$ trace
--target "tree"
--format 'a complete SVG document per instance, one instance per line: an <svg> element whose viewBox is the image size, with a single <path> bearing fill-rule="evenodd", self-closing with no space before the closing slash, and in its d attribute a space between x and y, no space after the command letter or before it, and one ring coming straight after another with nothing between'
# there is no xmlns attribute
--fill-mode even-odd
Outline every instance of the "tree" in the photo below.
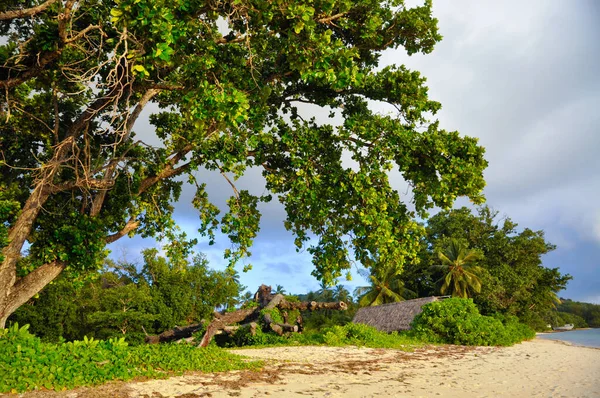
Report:
<svg viewBox="0 0 600 398"><path fill-rule="evenodd" d="M381 266L399 266L416 255L416 241L423 231L396 191L390 187L387 171L396 167L413 187L413 205L420 216L433 206L449 207L457 196L466 195L476 202L482 202L484 151L474 139L440 129L438 122L426 119L440 109L440 104L428 99L424 78L403 66L380 67L379 58L383 50L401 47L409 54L431 52L440 38L429 0L422 6L407 8L402 1L290 1L240 0L230 1L164 0L6 0L0 6L0 149L2 156L0 179L0 238L3 259L0 268L0 328L9 315L64 271L72 275L100 267L107 253L106 245L128 235L174 237L173 202L178 200L185 175L196 191L193 203L200 215L199 232L213 242L218 229L233 242L224 254L231 267L247 255L259 228L258 204L272 199L237 189L232 181L251 167L262 168L267 190L277 196L287 211L285 226L295 234L297 247L307 246L314 259L314 276L330 283L350 269L351 261L362 262L377 250ZM209 200L204 183L193 173L202 168L221 174L234 189L224 216ZM149 117L160 144L153 146L136 135L134 126L149 103L161 109ZM304 118L298 104L308 103L342 120L339 126ZM33 267L19 274L16 266L27 242ZM381 114L369 108L370 101L392 105L398 114ZM342 159L351 155L355 165L347 168Z"/></svg>
<svg viewBox="0 0 600 398"><path fill-rule="evenodd" d="M438 251L438 258L442 263L433 266L444 274L438 282L441 283L440 293L445 294L450 289L453 297L467 298L471 296L470 291L478 293L481 291L481 281L478 275L482 272L482 268L473 263L481 258L480 252L468 248L463 245L456 239L451 239L448 246L445 251Z"/></svg>
<svg viewBox="0 0 600 398"><path fill-rule="evenodd" d="M276 294L285 294L286 292L285 288L281 285L276 285L276 287L273 293Z"/></svg>
<svg viewBox="0 0 600 398"><path fill-rule="evenodd" d="M335 287L333 294L333 299L336 301L342 301L348 304L352 304L352 298L350 293L343 285L339 284Z"/></svg>
<svg viewBox="0 0 600 398"><path fill-rule="evenodd" d="M233 306L242 289L236 276L226 271L209 270L207 260L199 254L190 261L184 261L172 250L167 249L168 258L158 256L157 249L145 249L143 253L144 263L139 271L135 264L108 260L101 272L92 272L76 287L71 279L62 274L35 299L18 309L8 320L22 324L30 324L33 331L42 338L53 341L63 338L70 340L81 339L85 336L105 339L124 335L131 344L144 341L145 332L155 334L174 327L211 319L217 307Z"/></svg>
<svg viewBox="0 0 600 398"><path fill-rule="evenodd" d="M361 275L366 279L371 281L370 286L357 287L354 292L360 307L370 306L374 306L388 303L404 301L406 297L414 293L405 289L404 284L400 276L399 270L395 270L391 268L379 275L370 274L364 270L360 270Z"/></svg>
<svg viewBox="0 0 600 398"><path fill-rule="evenodd" d="M482 269L478 276L481 281L481 292L473 298L482 313L489 314L499 313L518 316L521 320L531 325L549 323L548 314L553 311L556 304L556 294L565 287L571 276L560 273L557 268L543 267L542 256L556 247L545 240L544 231L536 231L526 228L518 231L517 226L508 216L500 218L497 213L485 205L474 211L465 207L440 212L427 221L426 234L421 243L420 262L410 262L402 276L407 288L418 291L420 296L435 295L437 286L435 282L439 277L431 266L439 262L437 252L444 249L453 237L472 249L480 251L484 259L477 263Z"/></svg>

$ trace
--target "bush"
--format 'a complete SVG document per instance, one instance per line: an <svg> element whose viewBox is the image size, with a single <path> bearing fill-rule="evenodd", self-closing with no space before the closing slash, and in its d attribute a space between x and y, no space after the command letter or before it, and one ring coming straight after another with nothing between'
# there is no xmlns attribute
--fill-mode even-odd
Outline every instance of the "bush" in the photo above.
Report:
<svg viewBox="0 0 600 398"><path fill-rule="evenodd" d="M167 344L130 347L123 338L103 341L86 338L82 341L55 344L42 342L39 338L30 334L27 325L20 328L15 324L8 329L0 329L0 393L11 392L15 393L43 388L56 390L69 389L79 386L97 385L110 380L128 380L138 376L159 377L166 377L174 372L193 370L210 372L260 367L260 362L246 362L240 357L226 352L218 348L199 349L187 344Z"/></svg>
<svg viewBox="0 0 600 398"><path fill-rule="evenodd" d="M342 346L349 345L362 346L372 348L392 348L410 351L416 346L422 344L410 336L405 334L399 334L395 332L389 334L384 332L379 331L374 327L362 324L349 323L343 326L334 326L323 331L323 340L326 345L335 346Z"/></svg>
<svg viewBox="0 0 600 398"><path fill-rule="evenodd" d="M504 346L511 345L526 339L530 339L535 336L535 332L525 325L518 322L517 318L497 316L493 317L483 316L479 313L476 306L471 299L452 298L431 303L423 306L423 310L413 321L411 335L421 340L433 343L443 343L463 345L472 345L495 346L500 345Z"/></svg>
<svg viewBox="0 0 600 398"><path fill-rule="evenodd" d="M285 336L280 336L274 333L266 333L261 330L259 326L256 330L254 335L252 335L250 329L246 327L238 329L232 336L221 341L216 340L219 346L228 347L256 346L275 345L286 345L288 341ZM216 339L219 336L215 336Z"/></svg>

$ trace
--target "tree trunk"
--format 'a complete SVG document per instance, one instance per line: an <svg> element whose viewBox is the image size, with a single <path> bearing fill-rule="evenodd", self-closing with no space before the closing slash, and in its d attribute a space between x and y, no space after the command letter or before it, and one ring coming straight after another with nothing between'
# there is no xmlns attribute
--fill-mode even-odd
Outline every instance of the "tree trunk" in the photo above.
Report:
<svg viewBox="0 0 600 398"><path fill-rule="evenodd" d="M212 322L208 325L205 333L198 347L204 347L208 346L214 335L220 332L224 332L231 335L237 330L242 327L250 327L253 335L257 325L254 321L258 320L262 309L271 310L276 308L280 310L309 310L311 311L323 309L346 310L348 306L343 302L333 302L329 303L315 302L307 302L291 303L285 300L284 296L280 294L272 295L270 286L261 285L254 297L259 306L256 308L238 310L230 313L225 314L215 313L215 317ZM302 331L302 317L298 316L295 320L295 324L289 324L289 314L285 314L285 323L278 323L274 322L269 312L263 312L263 326L266 331L272 331L280 335L287 333L296 333ZM164 341L170 341L176 339L164 340L159 336L169 336L169 338L177 333L182 328L164 332L157 336L149 336L145 339L147 343L156 343ZM244 325L238 326L230 326L237 323L244 323ZM181 335L179 338L189 337Z"/></svg>
<svg viewBox="0 0 600 398"><path fill-rule="evenodd" d="M176 326L174 329L166 331L158 335L146 336L144 341L149 344L155 344L163 342L169 342L182 339L183 338L191 337L193 333L203 328L206 322L200 322L200 323L187 326L182 328Z"/></svg>
<svg viewBox="0 0 600 398"><path fill-rule="evenodd" d="M259 309L257 308L253 308L251 309L243 309L222 315L217 313L214 320L209 325L199 345L201 347L206 347L210 342L218 330L222 330L227 326L236 323L242 322L254 317L258 317Z"/></svg>
<svg viewBox="0 0 600 398"><path fill-rule="evenodd" d="M65 263L58 261L45 264L28 274L24 277L19 279L7 290L7 294L3 296L3 300L0 300L0 329L5 328L8 317L17 309L28 301L44 287L58 276L62 272L65 267Z"/></svg>
<svg viewBox="0 0 600 398"><path fill-rule="evenodd" d="M310 311L326 309L337 310L347 310L347 304L344 302L289 302L284 300L277 305L278 308L284 310L299 310L304 311L308 310Z"/></svg>

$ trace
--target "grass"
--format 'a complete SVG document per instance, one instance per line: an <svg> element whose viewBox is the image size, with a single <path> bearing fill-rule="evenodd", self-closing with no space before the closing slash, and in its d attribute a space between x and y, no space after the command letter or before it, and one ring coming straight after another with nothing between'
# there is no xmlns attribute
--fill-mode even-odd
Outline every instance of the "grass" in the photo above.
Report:
<svg viewBox="0 0 600 398"><path fill-rule="evenodd" d="M0 330L0 393L16 393L40 389L57 390L70 389L81 386L92 386L115 380L130 380L137 377L164 378L188 371L217 372L246 369L261 369L263 362L249 360L216 347L200 349L188 344L172 344L129 346L123 339L112 339L104 341L89 339L65 343L45 343L29 333L27 325L20 328L16 324L7 329Z"/></svg>

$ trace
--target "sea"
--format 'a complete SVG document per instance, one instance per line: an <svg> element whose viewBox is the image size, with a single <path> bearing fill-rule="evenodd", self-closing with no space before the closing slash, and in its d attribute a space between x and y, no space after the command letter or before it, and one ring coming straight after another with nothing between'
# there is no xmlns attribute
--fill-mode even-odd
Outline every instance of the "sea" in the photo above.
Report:
<svg viewBox="0 0 600 398"><path fill-rule="evenodd" d="M570 331L538 334L537 337L539 338L562 341L570 343L574 345L600 348L600 328L595 328L593 329L576 330Z"/></svg>

